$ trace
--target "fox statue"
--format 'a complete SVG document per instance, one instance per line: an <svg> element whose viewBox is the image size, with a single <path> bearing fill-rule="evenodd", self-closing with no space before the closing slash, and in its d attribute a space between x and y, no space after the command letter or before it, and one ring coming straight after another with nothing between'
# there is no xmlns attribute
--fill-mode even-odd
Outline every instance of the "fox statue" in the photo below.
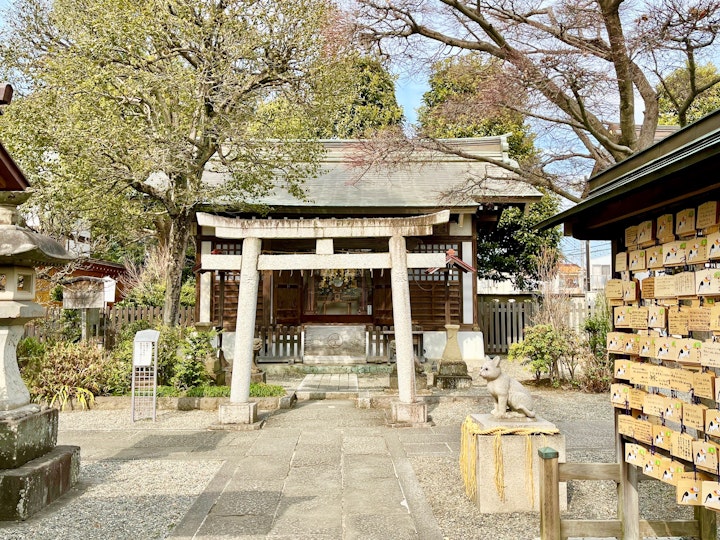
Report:
<svg viewBox="0 0 720 540"><path fill-rule="evenodd" d="M529 418L534 418L533 399L529 392L516 380L502 373L500 366L500 357L486 359L480 370L480 374L487 382L487 387L495 402L495 407L491 412L495 417L502 418L514 416L507 411L515 412L515 416L525 416Z"/></svg>

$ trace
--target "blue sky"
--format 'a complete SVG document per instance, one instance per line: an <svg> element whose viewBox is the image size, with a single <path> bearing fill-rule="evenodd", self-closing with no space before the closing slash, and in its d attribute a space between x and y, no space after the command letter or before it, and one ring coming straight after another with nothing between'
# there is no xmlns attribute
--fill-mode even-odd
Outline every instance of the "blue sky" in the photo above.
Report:
<svg viewBox="0 0 720 540"><path fill-rule="evenodd" d="M417 117L416 109L422 104L422 96L429 88L427 81L422 74L400 74L396 83L396 98L399 104L403 109L406 120L408 124L412 124L416 123Z"/></svg>

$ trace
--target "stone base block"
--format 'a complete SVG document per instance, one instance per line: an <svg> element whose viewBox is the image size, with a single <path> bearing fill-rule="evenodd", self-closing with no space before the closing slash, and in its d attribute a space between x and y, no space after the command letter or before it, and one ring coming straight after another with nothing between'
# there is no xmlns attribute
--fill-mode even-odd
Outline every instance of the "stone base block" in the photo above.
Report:
<svg viewBox="0 0 720 540"><path fill-rule="evenodd" d="M245 403L234 403L221 405L219 408L219 424L253 424L257 422L257 403L251 402Z"/></svg>
<svg viewBox="0 0 720 540"><path fill-rule="evenodd" d="M464 389L472 387L472 377L468 375L436 375L434 380L435 387L442 389Z"/></svg>
<svg viewBox="0 0 720 540"><path fill-rule="evenodd" d="M415 387L416 391L420 391L427 390L428 386L428 380L426 374L415 374ZM398 374L395 368L389 375L389 388L393 390L399 390Z"/></svg>
<svg viewBox="0 0 720 540"><path fill-rule="evenodd" d="M463 360L457 361L449 361L444 359L439 362L438 368L438 376L459 376L463 377L468 375L468 370L467 365Z"/></svg>
<svg viewBox="0 0 720 540"><path fill-rule="evenodd" d="M30 404L17 409L0 413L0 469L13 469L23 465L50 452L56 445L58 428L58 409L47 409L41 410L39 406Z"/></svg>
<svg viewBox="0 0 720 540"><path fill-rule="evenodd" d="M406 403L398 401L391 402L391 420L392 424L396 424L419 425L427 423L427 405L424 401L420 401L412 403Z"/></svg>
<svg viewBox="0 0 720 540"><path fill-rule="evenodd" d="M526 465L527 435L501 434L504 501L499 495L495 481L496 468L495 457L495 434L476 435L476 503L481 513L502 513L539 511L539 493L541 464L537 449L547 446L557 450L559 454L559 462L565 462L565 438L563 434L551 435L530 435L531 439L532 467L529 471ZM490 414L474 414L470 416L482 430L489 430L497 427L542 429L556 427L552 423L539 417L534 419L497 419ZM567 508L567 484L563 481L560 485L560 509L564 512ZM529 492L528 474L532 479L532 497Z"/></svg>
<svg viewBox="0 0 720 540"><path fill-rule="evenodd" d="M259 371L255 372L251 372L251 382L256 383L265 383L266 381L266 376L265 372Z"/></svg>
<svg viewBox="0 0 720 540"><path fill-rule="evenodd" d="M6 521L15 520L25 520L67 492L77 481L79 475L80 459L80 448L75 446L57 446L45 455L28 462L19 468L0 470L0 520Z"/></svg>

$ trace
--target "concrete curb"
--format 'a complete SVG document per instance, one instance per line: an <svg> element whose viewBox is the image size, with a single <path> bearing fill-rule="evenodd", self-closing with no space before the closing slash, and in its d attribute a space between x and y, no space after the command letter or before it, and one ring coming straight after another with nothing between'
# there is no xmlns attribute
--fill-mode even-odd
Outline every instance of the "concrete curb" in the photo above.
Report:
<svg viewBox="0 0 720 540"><path fill-rule="evenodd" d="M229 398L225 397L220 398L174 397L159 397L157 401L157 409L162 410L179 410L183 411L194 410L217 410L220 405L229 403ZM255 402L260 410L290 409L297 398L294 391L280 397L249 398L251 402ZM100 410L114 410L131 409L131 396L99 396L95 398L95 404L90 408Z"/></svg>

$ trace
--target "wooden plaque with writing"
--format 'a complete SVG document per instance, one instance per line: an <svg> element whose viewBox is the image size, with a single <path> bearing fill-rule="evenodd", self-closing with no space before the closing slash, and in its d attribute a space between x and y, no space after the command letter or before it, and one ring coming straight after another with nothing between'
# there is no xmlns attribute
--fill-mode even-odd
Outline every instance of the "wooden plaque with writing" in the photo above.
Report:
<svg viewBox="0 0 720 540"><path fill-rule="evenodd" d="M654 296L657 298L675 298L677 295L675 289L675 277L673 276L663 275L654 277Z"/></svg>
<svg viewBox="0 0 720 540"><path fill-rule="evenodd" d="M675 335L685 336L689 335L689 331L688 327L689 321L689 312L685 309L682 308L678 309L672 309L668 310L668 334Z"/></svg>
<svg viewBox="0 0 720 540"><path fill-rule="evenodd" d="M688 309L689 319L688 327L690 331L699 331L706 332L710 331L711 316L711 312L710 308L702 307L696 307Z"/></svg>
<svg viewBox="0 0 720 540"><path fill-rule="evenodd" d="M696 227L699 229L704 229L712 226L718 224L718 219L720 215L718 212L719 208L717 201L709 201L699 205L697 212Z"/></svg>

